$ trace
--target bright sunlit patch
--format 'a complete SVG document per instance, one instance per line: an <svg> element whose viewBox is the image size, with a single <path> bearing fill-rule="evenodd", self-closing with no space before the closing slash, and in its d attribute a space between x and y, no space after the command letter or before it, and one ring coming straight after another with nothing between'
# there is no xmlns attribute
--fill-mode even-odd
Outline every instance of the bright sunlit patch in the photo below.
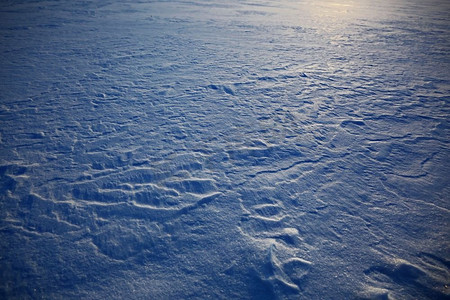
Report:
<svg viewBox="0 0 450 300"><path fill-rule="evenodd" d="M332 3L329 5L333 6L344 7L352 7L353 5L354 4L344 3Z"/></svg>

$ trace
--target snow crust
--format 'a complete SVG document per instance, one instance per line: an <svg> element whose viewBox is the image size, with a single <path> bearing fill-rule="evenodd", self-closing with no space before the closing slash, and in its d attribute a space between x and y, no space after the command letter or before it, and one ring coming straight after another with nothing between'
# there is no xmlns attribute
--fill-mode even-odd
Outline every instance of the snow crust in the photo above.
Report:
<svg viewBox="0 0 450 300"><path fill-rule="evenodd" d="M450 150L450 34L448 1L254 0L119 1L113 0L83 1L1 1L0 10L0 299L450 299L450 268Z"/></svg>

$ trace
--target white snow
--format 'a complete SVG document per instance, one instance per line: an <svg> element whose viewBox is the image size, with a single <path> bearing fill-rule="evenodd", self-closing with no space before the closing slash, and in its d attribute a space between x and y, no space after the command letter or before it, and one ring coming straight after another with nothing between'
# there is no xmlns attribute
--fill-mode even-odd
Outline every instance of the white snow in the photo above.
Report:
<svg viewBox="0 0 450 300"><path fill-rule="evenodd" d="M1 1L0 12L0 299L432 299L450 299L450 131L450 6L448 1L252 0L130 1L126 0L70 1Z"/></svg>

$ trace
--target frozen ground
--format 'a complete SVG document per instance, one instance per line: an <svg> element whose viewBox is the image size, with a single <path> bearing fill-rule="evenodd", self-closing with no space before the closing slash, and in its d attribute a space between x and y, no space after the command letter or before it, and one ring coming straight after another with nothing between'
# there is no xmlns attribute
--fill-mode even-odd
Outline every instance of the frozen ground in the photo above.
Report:
<svg viewBox="0 0 450 300"><path fill-rule="evenodd" d="M450 299L450 143L450 5L448 1L390 0L365 1L337 0L304 1L246 0L139 1L123 0L73 1L0 1L0 299L10 299Z"/></svg>

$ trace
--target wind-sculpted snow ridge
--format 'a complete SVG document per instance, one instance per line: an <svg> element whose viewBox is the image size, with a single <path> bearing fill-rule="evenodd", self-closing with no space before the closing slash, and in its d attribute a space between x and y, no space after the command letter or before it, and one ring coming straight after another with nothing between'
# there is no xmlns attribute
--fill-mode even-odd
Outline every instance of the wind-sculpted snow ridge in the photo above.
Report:
<svg viewBox="0 0 450 300"><path fill-rule="evenodd" d="M449 4L444 1L358 1L188 1L3 1L0 10L0 299L415 299L450 299L450 181L450 74Z"/></svg>

